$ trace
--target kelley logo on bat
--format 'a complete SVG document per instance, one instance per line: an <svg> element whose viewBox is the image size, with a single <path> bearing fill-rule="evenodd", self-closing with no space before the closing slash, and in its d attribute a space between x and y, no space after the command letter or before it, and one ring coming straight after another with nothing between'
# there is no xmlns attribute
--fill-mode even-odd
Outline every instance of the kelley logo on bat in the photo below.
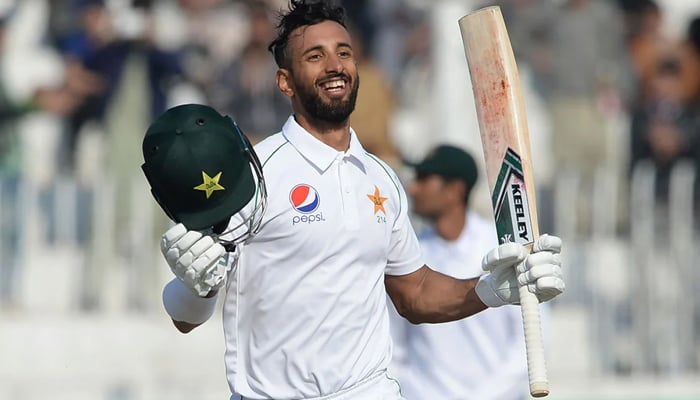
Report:
<svg viewBox="0 0 700 400"><path fill-rule="evenodd" d="M501 243L512 242L527 244L534 241L528 200L524 182L522 164L519 155L509 148L504 157L495 186L492 199L494 207L497 230Z"/></svg>

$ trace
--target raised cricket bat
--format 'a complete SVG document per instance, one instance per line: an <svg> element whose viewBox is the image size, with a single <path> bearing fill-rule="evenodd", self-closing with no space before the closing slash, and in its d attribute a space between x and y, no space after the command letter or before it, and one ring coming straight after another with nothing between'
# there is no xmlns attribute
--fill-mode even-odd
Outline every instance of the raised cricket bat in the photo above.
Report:
<svg viewBox="0 0 700 400"><path fill-rule="evenodd" d="M471 79L485 160L486 171L499 241L521 243L530 248L539 234L529 138L525 109L517 67L500 8L493 6L477 10L459 19L459 24ZM527 356L530 394L534 397L543 397L549 395L549 389L540 322L539 303L535 295L529 292L526 286L521 286L519 290L524 328Z"/></svg>

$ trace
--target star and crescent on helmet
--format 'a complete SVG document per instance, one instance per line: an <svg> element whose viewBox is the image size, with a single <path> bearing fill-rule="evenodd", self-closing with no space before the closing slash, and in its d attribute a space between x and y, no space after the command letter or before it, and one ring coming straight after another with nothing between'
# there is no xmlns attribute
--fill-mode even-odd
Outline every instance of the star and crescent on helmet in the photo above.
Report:
<svg viewBox="0 0 700 400"><path fill-rule="evenodd" d="M202 177L204 182L199 185L194 187L195 190L205 191L207 200L211 196L214 191L225 190L225 188L219 184L220 177L221 179L222 172L218 172L217 174L212 177L208 175L205 171L202 171Z"/></svg>

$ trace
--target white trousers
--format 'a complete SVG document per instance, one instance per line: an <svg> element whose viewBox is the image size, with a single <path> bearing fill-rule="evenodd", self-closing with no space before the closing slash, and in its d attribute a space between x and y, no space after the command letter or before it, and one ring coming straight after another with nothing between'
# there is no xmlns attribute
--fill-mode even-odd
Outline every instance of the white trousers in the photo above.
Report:
<svg viewBox="0 0 700 400"><path fill-rule="evenodd" d="M399 384L397 380L387 375L385 371L362 381L351 387L330 395L319 397L300 399L298 400L406 400L401 394ZM234 394L229 400L254 400L249 398Z"/></svg>

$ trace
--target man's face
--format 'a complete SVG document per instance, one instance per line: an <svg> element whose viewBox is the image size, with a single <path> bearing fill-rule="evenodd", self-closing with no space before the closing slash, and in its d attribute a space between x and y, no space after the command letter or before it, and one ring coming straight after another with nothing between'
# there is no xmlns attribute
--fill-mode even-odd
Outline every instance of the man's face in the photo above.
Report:
<svg viewBox="0 0 700 400"><path fill-rule="evenodd" d="M447 181L439 175L433 174L425 174L419 173L409 187L409 191L413 200L413 211L419 216L433 220L446 213L454 207L463 204L463 186L457 181Z"/></svg>
<svg viewBox="0 0 700 400"><path fill-rule="evenodd" d="M291 58L290 77L290 86L293 91L292 100L295 111L300 108L311 117L325 122L340 123L348 119L354 109L359 86L359 79L349 33L339 24L329 20L318 24L299 28L290 35L288 46Z"/></svg>

